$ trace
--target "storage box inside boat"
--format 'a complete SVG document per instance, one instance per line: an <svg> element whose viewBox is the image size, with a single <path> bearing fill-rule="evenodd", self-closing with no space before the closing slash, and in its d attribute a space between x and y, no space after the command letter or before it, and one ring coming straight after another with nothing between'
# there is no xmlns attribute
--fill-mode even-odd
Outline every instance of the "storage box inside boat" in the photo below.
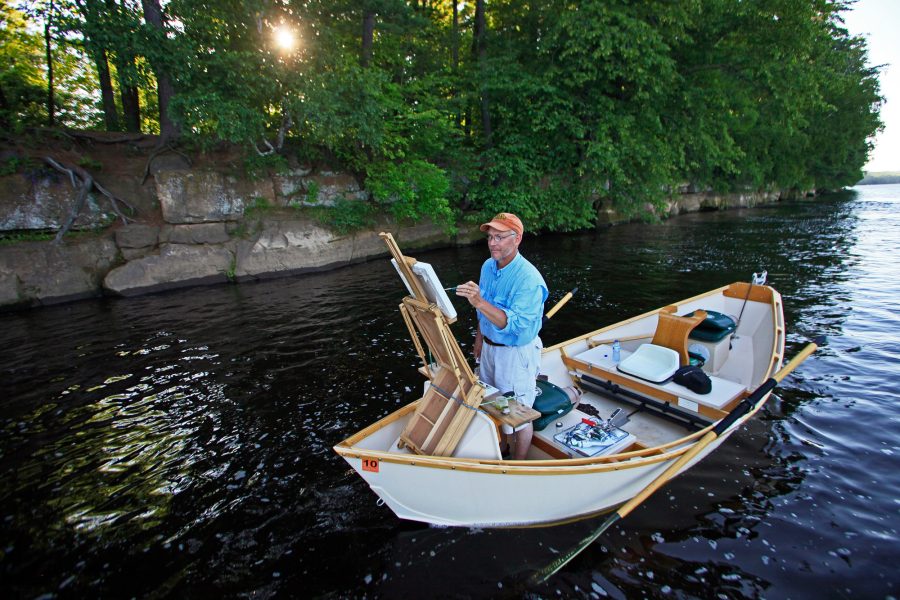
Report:
<svg viewBox="0 0 900 600"><path fill-rule="evenodd" d="M581 422L561 432L554 435L554 440L582 456L590 457L615 452L629 445L635 440L635 436L618 428L607 430L585 422Z"/></svg>
<svg viewBox="0 0 900 600"><path fill-rule="evenodd" d="M706 309L707 317L690 332L689 339L689 352L693 352L690 348L699 346L705 349L704 356L705 362L701 365L705 371L714 374L719 372L728 358L730 349L732 336L736 329L736 323L733 318L720 312Z"/></svg>
<svg viewBox="0 0 900 600"><path fill-rule="evenodd" d="M617 367L619 371L654 383L662 383L669 379L679 369L679 354L674 350L653 344L642 344L638 349L620 362Z"/></svg>
<svg viewBox="0 0 900 600"><path fill-rule="evenodd" d="M695 327L688 336L692 339L709 342L719 342L736 330L736 323L734 319L729 316L717 311L709 310L705 310L706 318ZM687 317L693 316L694 312L691 312Z"/></svg>

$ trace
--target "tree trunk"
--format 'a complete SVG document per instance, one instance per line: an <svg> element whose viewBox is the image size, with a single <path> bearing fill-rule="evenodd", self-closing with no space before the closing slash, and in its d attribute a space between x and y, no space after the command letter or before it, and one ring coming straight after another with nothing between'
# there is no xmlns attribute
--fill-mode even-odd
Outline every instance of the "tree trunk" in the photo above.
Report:
<svg viewBox="0 0 900 600"><path fill-rule="evenodd" d="M363 21L361 47L360 64L363 68L367 68L371 61L373 44L375 21L375 13L367 9L363 16Z"/></svg>
<svg viewBox="0 0 900 600"><path fill-rule="evenodd" d="M486 57L486 31L485 0L477 0L473 29L473 33L472 54L479 69L483 68L483 64ZM492 142L492 135L489 104L487 92L482 88L480 91L480 105L484 140L487 147L490 147Z"/></svg>
<svg viewBox="0 0 900 600"><path fill-rule="evenodd" d="M452 3L452 20L451 43L451 57L453 80L452 96L458 100L459 92L457 86L458 82L459 60L459 16L458 3L454 0ZM456 117L456 126L459 128L462 124L462 116L457 104Z"/></svg>
<svg viewBox="0 0 900 600"><path fill-rule="evenodd" d="M48 127L53 127L55 124L55 112L54 83L53 79L54 75L51 40L52 42L51 29L53 20L54 4L52 0L49 3L48 11L44 27L44 33L47 67L47 99Z"/></svg>
<svg viewBox="0 0 900 600"><path fill-rule="evenodd" d="M110 25L102 6L95 0L75 0L75 4L85 20L82 30L85 48L93 59L97 73L101 96L101 105L103 112L106 131L119 131L118 115L109 67L109 60L106 46L98 41L104 37L101 33L108 29Z"/></svg>
<svg viewBox="0 0 900 600"><path fill-rule="evenodd" d="M122 106L125 131L137 133L141 131L140 106L138 87L135 83L137 70L134 54L130 50L131 44L127 44L127 50L124 43L121 48L117 48L115 54L115 62L117 70L117 76ZM123 14L120 7L115 0L105 0L106 10L115 16L116 23L122 23ZM124 30L129 31L128 35L133 35L131 27L126 26Z"/></svg>
<svg viewBox="0 0 900 600"><path fill-rule="evenodd" d="M457 2L452 2L452 21L451 44L451 59L453 71L455 74L457 72L459 64L459 12Z"/></svg>
<svg viewBox="0 0 900 600"><path fill-rule="evenodd" d="M164 144L179 137L180 131L177 124L173 121L169 112L170 101L174 96L174 87L166 67L158 61L153 67L157 80L157 87L161 144ZM164 16L159 0L142 0L142 5L146 22L157 30L161 40L165 40L164 21Z"/></svg>
<svg viewBox="0 0 900 600"><path fill-rule="evenodd" d="M141 127L140 106L139 95L137 86L125 84L120 76L119 82L123 111L125 130L129 132L141 132Z"/></svg>
<svg viewBox="0 0 900 600"><path fill-rule="evenodd" d="M95 64L97 69L101 92L101 102L104 115L105 126L107 131L119 131L119 126L118 115L108 62L106 50L102 48L94 48Z"/></svg>

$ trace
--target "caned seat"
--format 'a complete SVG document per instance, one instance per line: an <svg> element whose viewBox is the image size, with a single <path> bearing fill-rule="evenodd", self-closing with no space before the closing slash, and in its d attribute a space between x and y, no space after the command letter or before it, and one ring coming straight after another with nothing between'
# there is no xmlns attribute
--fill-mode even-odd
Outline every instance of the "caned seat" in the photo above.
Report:
<svg viewBox="0 0 900 600"><path fill-rule="evenodd" d="M661 310L658 314L659 319L656 331L652 340L652 344L669 348L678 352L680 366L689 365L688 344L688 337L691 331L708 316L704 310L695 310L692 316L686 317L675 315L675 306L670 306Z"/></svg>

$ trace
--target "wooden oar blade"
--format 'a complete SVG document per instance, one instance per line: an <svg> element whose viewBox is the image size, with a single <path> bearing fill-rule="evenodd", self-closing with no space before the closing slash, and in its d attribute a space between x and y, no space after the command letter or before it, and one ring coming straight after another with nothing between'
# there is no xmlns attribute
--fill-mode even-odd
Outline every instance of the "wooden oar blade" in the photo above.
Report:
<svg viewBox="0 0 900 600"><path fill-rule="evenodd" d="M543 583L555 574L592 543L620 518L619 513L613 513L601 526L590 535L585 538L566 553L560 556L543 568L535 573L529 578L529 583L534 584Z"/></svg>

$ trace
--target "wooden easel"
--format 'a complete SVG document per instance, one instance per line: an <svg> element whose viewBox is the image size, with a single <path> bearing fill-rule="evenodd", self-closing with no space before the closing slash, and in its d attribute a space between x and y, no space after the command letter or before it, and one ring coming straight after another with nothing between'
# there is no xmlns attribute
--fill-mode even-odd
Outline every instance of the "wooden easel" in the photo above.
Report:
<svg viewBox="0 0 900 600"><path fill-rule="evenodd" d="M484 389L475 376L449 327L450 323L438 306L429 300L411 267L417 262L413 258L404 256L390 233L380 233L413 295L403 298L400 310L431 383L415 412L400 436L400 442L417 454L441 456L451 456L484 397ZM432 362L428 359L422 344L423 339L432 357Z"/></svg>

